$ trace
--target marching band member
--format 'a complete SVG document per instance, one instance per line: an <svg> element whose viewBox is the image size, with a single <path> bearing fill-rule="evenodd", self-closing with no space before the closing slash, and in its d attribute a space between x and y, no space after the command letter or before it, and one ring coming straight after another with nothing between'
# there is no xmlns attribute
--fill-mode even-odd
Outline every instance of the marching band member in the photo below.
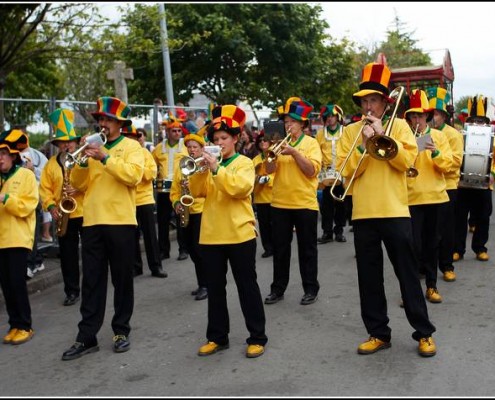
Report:
<svg viewBox="0 0 495 400"><path fill-rule="evenodd" d="M153 157L158 167L158 171L157 180L171 185L173 178L175 169L177 169L181 158L188 155L187 149L184 145L183 135L184 131L181 123L170 114L168 120L161 123L165 129L163 133L163 140L157 144L155 148L152 152ZM170 256L170 222L173 209L170 199L170 186L166 189L156 191L156 215L158 227L158 240L160 249L161 259L168 259ZM187 251L185 247L183 236L183 230L180 226L176 218L177 240L179 247L179 255L178 260L184 260L188 258Z"/></svg>
<svg viewBox="0 0 495 400"><path fill-rule="evenodd" d="M208 342L199 349L198 356L207 356L229 347L229 316L226 297L227 269L229 262L237 288L241 308L249 335L247 342L246 357L253 358L261 356L268 339L265 333L265 315L256 272L256 237L255 218L251 202L255 174L252 160L236 152L236 145L246 118L244 111L235 105L216 106L212 111L212 120L208 130L209 141L221 147L223 160L219 163L216 155L205 152L203 156L209 169L207 173L193 174L190 178L190 193L195 198L205 197L199 240L204 261L207 266L208 308L208 324L206 334Z"/></svg>
<svg viewBox="0 0 495 400"><path fill-rule="evenodd" d="M0 136L0 283L5 302L10 328L7 335L3 337L3 343L16 345L24 343L31 339L34 334L32 327L31 310L25 275L28 254L33 247L35 231L35 211L39 202L38 184L34 173L26 168L21 168L20 145L27 138L22 131L15 129L3 132Z"/></svg>
<svg viewBox="0 0 495 400"><path fill-rule="evenodd" d="M179 223L183 226L185 246L189 253L194 264L197 283L197 288L190 293L195 296L195 300L203 300L208 297L206 267L202 256L199 242L201 222L204 202L204 197L197 197L193 198L193 203L189 206L187 210L180 200L185 195L189 192L188 179L183 176L180 168L176 168L173 179L170 194L170 199L177 215L179 215ZM203 155L203 149L206 143L204 137L208 126L208 122L194 134L190 133L184 138L184 142L190 157L197 159ZM188 213L186 218L185 213Z"/></svg>
<svg viewBox="0 0 495 400"><path fill-rule="evenodd" d="M342 108L335 104L328 104L320 109L320 118L323 123L323 129L319 130L316 135L316 139L320 146L322 154L322 174L328 169L335 170L336 155L337 143L342 134L344 114ZM333 236L335 233L335 241L340 242L346 242L346 238L343 234L343 230L346 223L346 207L347 203L338 201L333 198L330 193L330 186L322 186L322 199L320 207L321 217L321 223L323 234L321 238L318 238L318 243L324 243L333 242ZM334 194L341 196L344 192L344 186L340 184L334 188Z"/></svg>
<svg viewBox="0 0 495 400"><path fill-rule="evenodd" d="M273 238L271 209L273 182L275 174L267 174L264 163L267 156L267 151L270 146L270 142L265 139L264 131L261 131L257 137L255 142L259 152L253 159L253 164L256 172L255 183L253 194L253 204L256 209L256 214L258 221L258 225L262 246L264 250L261 256L263 258L271 257L273 254Z"/></svg>
<svg viewBox="0 0 495 400"><path fill-rule="evenodd" d="M358 354L371 354L391 346L391 330L387 313L387 304L384 285L384 266L382 242L384 245L399 282L407 319L414 330L412 337L419 342L418 351L421 356L432 356L436 354L436 346L431 335L436 329L429 320L426 303L420 284L417 259L414 250L412 228L408 203L406 171L418 154L416 142L406 121L394 118L392 126L388 127L388 123L391 118L384 113L393 101L388 88L391 72L385 64L369 63L362 69L362 77L358 92L354 93L353 100L362 110L362 114L367 116L362 121L349 124L345 127L337 149L337 170L343 169L344 178L350 179L355 172L355 177L352 182L352 193L353 209L352 214L362 319L370 338L358 346ZM383 135L385 131L387 125L391 137L397 145L397 155L389 160L380 160L370 156L366 151L367 142L373 135ZM348 163L342 165L348 156ZM379 183L385 183L386 187Z"/></svg>
<svg viewBox="0 0 495 400"><path fill-rule="evenodd" d="M438 267L443 274L444 281L451 282L456 280L456 275L454 271L453 261L455 230L455 211L458 191L457 188L460 177L460 170L463 158L464 146L463 135L456 129L448 123L450 116L446 106L450 99L446 89L439 87L427 88L427 94L429 98L429 106L433 111L433 117L431 121L432 127L440 131L447 137L452 153L452 164L450 169L443 174L446 182L446 188L449 201L442 209L445 214L441 217Z"/></svg>
<svg viewBox="0 0 495 400"><path fill-rule="evenodd" d="M165 278L169 275L163 270L156 230L156 224L154 212L155 208L155 201L153 189L153 181L157 175L157 166L150 152L145 148L143 143L139 140L138 131L134 125L122 127L121 132L126 137L136 140L141 146L144 157L144 168L143 177L136 188L136 217L138 225L135 236L136 254L134 269L134 276L143 275L143 266L140 243L140 232L142 232L148 266L151 272L151 277Z"/></svg>
<svg viewBox="0 0 495 400"><path fill-rule="evenodd" d="M265 304L273 304L282 300L289 281L290 270L291 244L295 226L297 238L299 267L304 293L300 305L309 305L316 301L320 286L318 280L317 222L318 216L317 188L322 156L318 142L313 137L303 134L303 128L309 123L308 119L313 107L309 102L300 99L294 100L289 99L286 103L280 118L284 120L287 137L276 145L280 150L278 155L272 159L268 156L265 161L265 169L268 174L275 173L272 194L273 261L273 281L270 288L270 293L265 299Z"/></svg>
<svg viewBox="0 0 495 400"><path fill-rule="evenodd" d="M136 215L136 186L142 179L144 167L144 159L142 147L135 141L121 135L121 128L133 123L128 117L130 110L127 104L115 97L100 97L97 101L97 111L92 113L105 137L104 146L99 143L85 143L86 137L82 138L86 160L80 160L72 170L70 180L73 187L84 192L83 208L84 212L82 238L82 294L80 310L82 318L78 325L78 332L75 343L62 355L62 360L72 360L99 350L97 335L104 321L109 268L114 289L114 313L111 324L114 335L113 340L113 350L117 353L127 352L130 348L129 334L131 330L130 321L133 313L134 303L133 271L135 256L135 247L128 243L134 243L137 224Z"/></svg>
<svg viewBox="0 0 495 400"><path fill-rule="evenodd" d="M442 303L442 298L437 289L437 270L440 235L440 226L444 223L441 218L444 214L444 210L448 205L449 198L446 189L446 181L443 174L451 169L452 161L452 154L448 139L444 134L437 130L429 127L427 123L433 118L433 112L430 108L426 93L422 90L414 89L410 96L410 108L406 110L404 116L418 138L423 137L427 138L424 148L419 149L419 154L413 165L418 173L416 177L407 177L408 197L415 249L420 265L418 272L425 271L426 299L432 303Z"/></svg>
<svg viewBox="0 0 495 400"><path fill-rule="evenodd" d="M493 182L495 174L495 157L491 157L491 168L490 179L488 188L469 188L459 185L457 202L456 206L455 237L453 260L454 262L464 258L466 248L466 244L468 221L468 215L471 214L471 218L475 221L475 228L472 237L471 244L471 248L476 255L476 259L480 261L489 261L488 251L486 246L489 238L490 217L492 213L492 200ZM480 94L468 99L468 115L466 119L466 123L485 125L490 124L490 119L486 116L487 104L487 98ZM488 149L488 158L494 149Z"/></svg>
<svg viewBox="0 0 495 400"><path fill-rule="evenodd" d="M80 298L80 274L79 251L80 236L82 232L83 216L83 193L74 189L70 184L70 169L63 164L67 153L74 153L80 140L73 128L74 118L74 111L60 108L49 115L54 131L54 137L50 142L58 148L58 153L49 159L41 174L39 189L43 210L48 210L56 224L60 255L60 264L64 285L65 298L62 305L66 306L74 305Z"/></svg>

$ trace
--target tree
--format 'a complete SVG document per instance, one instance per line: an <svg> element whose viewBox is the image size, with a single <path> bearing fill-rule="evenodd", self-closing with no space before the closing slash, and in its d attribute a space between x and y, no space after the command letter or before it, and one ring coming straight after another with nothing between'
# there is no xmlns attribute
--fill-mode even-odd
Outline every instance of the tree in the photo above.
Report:
<svg viewBox="0 0 495 400"><path fill-rule="evenodd" d="M70 4L34 3L32 4L2 4L0 8L0 18L2 22L0 29L0 94L1 99L6 96L48 99L49 94L62 94L63 79L56 61L66 55L65 51L76 41L83 46L80 33L87 23L94 17L95 6L90 4ZM38 103L34 105L25 103L11 104L5 111L3 101L0 101L0 128L3 129L6 110L10 121L28 123L47 114L48 106Z"/></svg>

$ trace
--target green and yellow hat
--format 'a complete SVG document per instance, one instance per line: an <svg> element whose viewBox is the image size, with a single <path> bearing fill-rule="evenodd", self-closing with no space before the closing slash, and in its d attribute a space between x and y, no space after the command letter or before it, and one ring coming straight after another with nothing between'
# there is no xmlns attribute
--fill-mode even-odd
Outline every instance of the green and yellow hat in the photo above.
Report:
<svg viewBox="0 0 495 400"><path fill-rule="evenodd" d="M450 100L450 95L445 88L439 87L430 87L426 89L427 95L429 99L429 105L430 109L434 110L443 111L448 117L451 114L447 110L447 105Z"/></svg>
<svg viewBox="0 0 495 400"><path fill-rule="evenodd" d="M205 146L206 142L205 139L205 135L208 129L209 125L210 124L205 124L204 126L199 129L196 133L190 133L186 135L184 139L184 143L187 144L187 142L192 140L198 142L201 146Z"/></svg>
<svg viewBox="0 0 495 400"><path fill-rule="evenodd" d="M4 148L8 149L10 154L20 154L21 151L28 147L29 143L29 140L26 134L22 131L18 129L13 129L2 132L0 135L0 148ZM20 155L18 160L20 163Z"/></svg>
<svg viewBox="0 0 495 400"><path fill-rule="evenodd" d="M76 135L73 125L74 121L74 112L68 109L58 108L48 116L52 124L54 132L54 137L51 141L52 144L57 141L66 141L79 140L81 137Z"/></svg>

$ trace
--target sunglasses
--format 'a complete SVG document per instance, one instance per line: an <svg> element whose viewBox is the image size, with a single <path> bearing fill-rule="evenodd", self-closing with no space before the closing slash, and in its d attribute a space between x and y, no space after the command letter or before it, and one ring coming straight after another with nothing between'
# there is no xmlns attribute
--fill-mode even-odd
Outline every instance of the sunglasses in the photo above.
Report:
<svg viewBox="0 0 495 400"><path fill-rule="evenodd" d="M182 130L180 129L171 129L171 132L182 133Z"/></svg>

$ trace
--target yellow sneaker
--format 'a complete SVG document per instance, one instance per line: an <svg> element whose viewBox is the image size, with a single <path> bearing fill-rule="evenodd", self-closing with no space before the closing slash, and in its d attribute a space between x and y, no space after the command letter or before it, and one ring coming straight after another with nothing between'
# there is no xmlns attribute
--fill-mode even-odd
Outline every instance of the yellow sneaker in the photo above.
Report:
<svg viewBox="0 0 495 400"><path fill-rule="evenodd" d="M263 345L255 344L251 344L247 346L246 353L246 357L249 358L255 358L260 356L264 354L264 347Z"/></svg>
<svg viewBox="0 0 495 400"><path fill-rule="evenodd" d="M444 272L443 277L444 281L448 282L452 282L456 280L456 275L454 271L449 271L449 270Z"/></svg>
<svg viewBox="0 0 495 400"><path fill-rule="evenodd" d="M442 298L440 294L438 293L438 289L434 288L427 288L426 294L426 298L429 302L434 303L440 303L442 302Z"/></svg>
<svg viewBox="0 0 495 400"><path fill-rule="evenodd" d="M218 344L210 341L206 344L200 347L198 354L200 356L205 356L213 354L221 350L229 348L229 344L223 345Z"/></svg>
<svg viewBox="0 0 495 400"><path fill-rule="evenodd" d="M12 330L11 328L5 337L4 335L3 342L3 343L8 344L10 344L12 340L15 336L17 332L17 328L12 328Z"/></svg>
<svg viewBox="0 0 495 400"><path fill-rule="evenodd" d="M487 252L478 252L476 256L477 260L484 261L488 261L489 259L489 254L488 256Z"/></svg>
<svg viewBox="0 0 495 400"><path fill-rule="evenodd" d="M376 352L382 349L390 348L391 347L391 343L390 342L386 342L374 337L370 336L368 340L368 341L361 343L358 347L358 353L361 354L371 354Z"/></svg>
<svg viewBox="0 0 495 400"><path fill-rule="evenodd" d="M454 252L453 255L453 262L456 262L462 259L463 257L460 253L456 252Z"/></svg>
<svg viewBox="0 0 495 400"><path fill-rule="evenodd" d="M436 346L432 337L428 337L426 338L422 338L419 340L418 351L419 354L424 357L430 357L435 355L436 353Z"/></svg>
<svg viewBox="0 0 495 400"><path fill-rule="evenodd" d="M15 335L11 340L10 343L14 345L16 345L24 343L28 341L33 337L34 333L35 332L31 329L26 331L27 330L18 329Z"/></svg>

